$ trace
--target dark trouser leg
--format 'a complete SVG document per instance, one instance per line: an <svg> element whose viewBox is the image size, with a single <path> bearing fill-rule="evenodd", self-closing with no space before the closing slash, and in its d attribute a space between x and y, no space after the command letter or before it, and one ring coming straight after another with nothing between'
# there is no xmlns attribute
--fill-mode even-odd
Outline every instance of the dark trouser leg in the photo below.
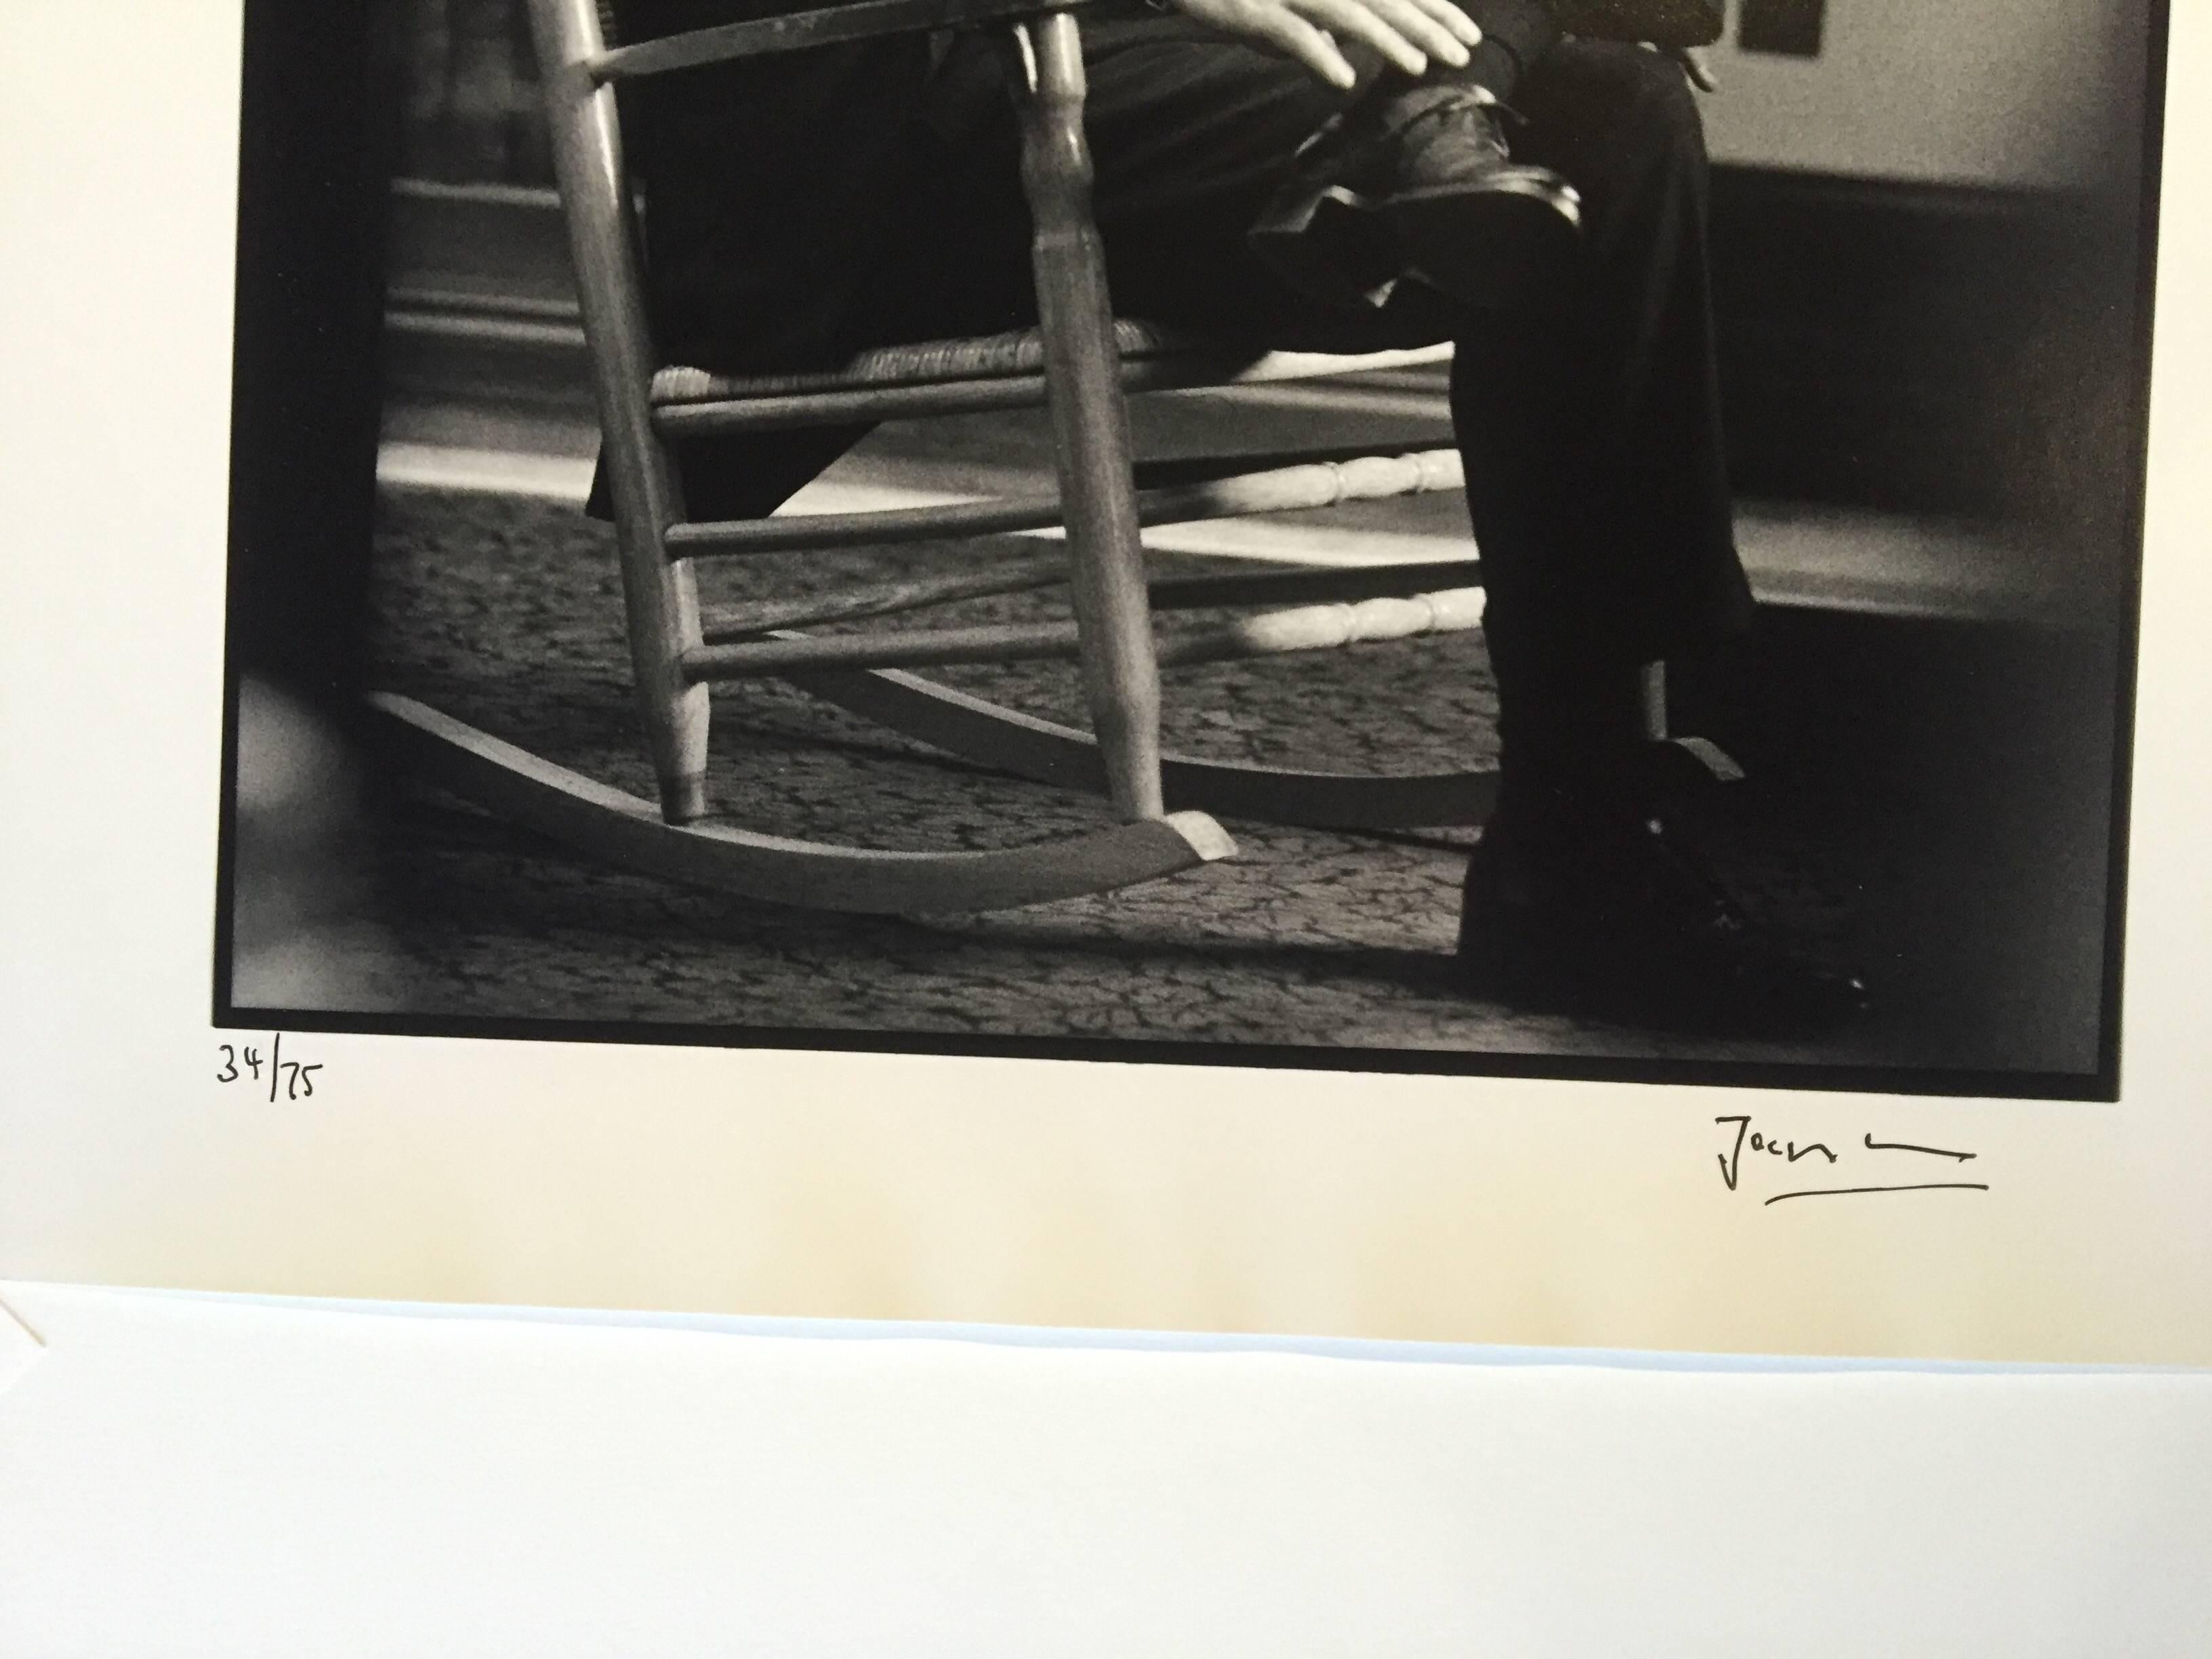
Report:
<svg viewBox="0 0 2212 1659"><path fill-rule="evenodd" d="M1715 380L1705 246L1705 157L1698 115L1679 66L1638 48L1566 41L1550 51L1517 88L1519 156L1559 170L1583 193L1588 257L1584 276L1545 314L1476 318L1410 283L1381 314L1347 317L1290 293L1249 253L1243 232L1277 188L1298 145L1346 101L1295 64L1212 39L1179 18L1093 29L1087 125L1097 172L1096 199L1118 311L1275 346L1353 350L1457 337L1454 410L1490 596L1487 629L1500 684L1509 768L1537 769L1580 760L1635 728L1640 664L1728 635L1747 619L1748 597L1734 549ZM947 237L944 273L928 283L902 272L904 295L933 295L932 315L958 327L977 240ZM987 151L989 109L969 125Z"/></svg>
<svg viewBox="0 0 2212 1659"><path fill-rule="evenodd" d="M1747 623L1751 602L1734 546L1713 351L1707 256L1705 159L1698 115L1679 67L1634 46L1563 43L1522 83L1518 156L1562 171L1583 191L1587 257L1583 279L1547 315L1474 318L1460 330L1452 406L1467 465L1470 510L1486 568L1487 635L1499 683L1507 771L1588 771L1636 738L1638 665L1723 638Z"/></svg>
<svg viewBox="0 0 2212 1659"><path fill-rule="evenodd" d="M1289 149L1338 99L1290 66L1234 50L1164 41L1109 55L1093 75L1093 139L1116 300L1125 311L1206 326L1255 329L1283 345L1457 337L1453 405L1489 594L1486 627L1500 688L1508 769L1553 772L1599 769L1640 732L1640 665L1725 637L1748 621L1749 596L1735 550L1714 359L1707 257L1705 159L1699 114L1680 67L1638 47L1568 40L1547 51L1517 88L1516 156L1565 174L1583 194L1585 256L1580 277L1541 314L1481 315L1455 312L1413 284L1372 324L1315 311L1284 291L1243 246L1237 229L1267 195Z"/></svg>
<svg viewBox="0 0 2212 1659"><path fill-rule="evenodd" d="M1540 315L1471 316L1410 281L1356 331L1340 313L1299 302L1250 255L1243 231L1280 185L1297 145L1343 103L1295 67L1233 46L1145 30L1093 60L1089 123L1116 308L1273 345L1350 349L1455 337L1460 346L1452 401L1491 598L1486 626L1499 683L1506 773L1504 806L1470 862L1462 920L1462 963L1470 988L1514 1000L1773 1031L1832 1020L1864 1000L1853 975L1802 958L1747 919L1659 809L1673 751L1640 749L1640 665L1724 637L1748 619L1749 594L1735 554L1713 361L1705 239L1705 164L1698 115L1679 66L1633 47L1560 44L1519 85L1521 159L1556 168L1583 191L1588 237L1581 272Z"/></svg>

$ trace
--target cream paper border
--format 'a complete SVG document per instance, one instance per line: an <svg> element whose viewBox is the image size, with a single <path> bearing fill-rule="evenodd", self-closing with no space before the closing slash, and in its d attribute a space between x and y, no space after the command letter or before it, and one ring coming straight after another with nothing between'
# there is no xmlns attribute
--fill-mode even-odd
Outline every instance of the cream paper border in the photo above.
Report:
<svg viewBox="0 0 2212 1659"><path fill-rule="evenodd" d="M2175 8L2149 543L2139 702L2123 1102L2118 1107L1010 1060L301 1036L292 1052L323 1063L313 1102L275 1104L216 1085L207 981L215 848L238 9L234 0L4 0L15 75L0 106L0 316L7 367L0 479L8 552L0 688L0 926L9 979L0 1083L0 1276L333 1295L1721 1350L2124 1361L2212 1362L2212 1113L2203 1109L2208 1017L2197 969L2212 924L2202 761L2212 688L2203 633L2212 610L2212 412L2199 383L2212 331L2212 112L2187 92L2212 73L2212 14ZM1885 1136L1978 1149L1985 1199L1759 1206L1719 1187L1713 1117L1745 1110L1784 1137Z"/></svg>

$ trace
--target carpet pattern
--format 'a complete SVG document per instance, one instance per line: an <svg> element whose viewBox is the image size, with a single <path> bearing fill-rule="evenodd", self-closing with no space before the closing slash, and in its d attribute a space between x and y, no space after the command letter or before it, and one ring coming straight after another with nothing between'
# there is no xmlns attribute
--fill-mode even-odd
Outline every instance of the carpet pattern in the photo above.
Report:
<svg viewBox="0 0 2212 1659"><path fill-rule="evenodd" d="M978 916L866 918L820 915L691 891L600 868L419 788L392 789L371 872L377 921L405 966L383 979L400 1014L716 1027L741 1042L748 1031L898 1034L952 1038L1098 1038L1340 1051L1448 1051L1478 1056L1755 1060L1863 1066L2072 1069L2087 1065L2081 1018L2053 1034L2047 998L2000 983L1959 1006L1943 954L1881 933L1927 908L1913 862L1836 832L1834 805L1789 781L1757 779L1719 795L1706 828L1758 908L1856 952L1930 993L1820 1046L1719 1042L1495 1008L1455 993L1448 969L1468 830L1344 835L1230 822L1243 855L1180 877L1104 896ZM382 501L376 566L378 681L591 776L649 798L653 791L630 703L611 532L557 504L395 489ZM1102 802L992 774L901 738L770 681L717 690L712 774L718 807L755 830L900 848L990 848L1046 838L1107 822ZM1494 752L1494 692L1478 635L1176 672L1168 684L1167 742L1201 757L1350 769L1431 769L1478 763ZM806 554L702 564L707 604L903 575L943 562L1003 556L981 545L880 552L836 564ZM946 669L938 678L1049 718L1085 724L1072 665ZM970 601L933 615L947 623L1054 615L1052 593Z"/></svg>

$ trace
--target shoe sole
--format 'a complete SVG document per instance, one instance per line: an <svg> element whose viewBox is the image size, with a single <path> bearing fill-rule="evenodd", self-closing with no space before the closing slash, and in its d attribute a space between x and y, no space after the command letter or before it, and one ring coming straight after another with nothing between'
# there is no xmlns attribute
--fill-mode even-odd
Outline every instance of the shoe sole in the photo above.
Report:
<svg viewBox="0 0 2212 1659"><path fill-rule="evenodd" d="M1493 176L1477 189L1449 185L1372 199L1339 185L1255 225L1248 238L1255 254L1293 290L1341 309L1378 309L1395 277L1407 275L1471 309L1510 311L1555 289L1574 270L1581 250L1579 198L1571 187L1532 174Z"/></svg>
<svg viewBox="0 0 2212 1659"><path fill-rule="evenodd" d="M1571 188L1540 179L1508 177L1492 180L1479 194L1447 187L1401 193L1380 204L1408 274L1468 308L1485 311L1513 310L1556 291L1577 270L1582 253L1579 198Z"/></svg>
<svg viewBox="0 0 2212 1659"><path fill-rule="evenodd" d="M1342 185L1327 187L1309 199L1255 225L1247 240L1255 256L1287 286L1304 295L1345 309L1376 310L1393 278L1404 269L1405 258L1376 204Z"/></svg>

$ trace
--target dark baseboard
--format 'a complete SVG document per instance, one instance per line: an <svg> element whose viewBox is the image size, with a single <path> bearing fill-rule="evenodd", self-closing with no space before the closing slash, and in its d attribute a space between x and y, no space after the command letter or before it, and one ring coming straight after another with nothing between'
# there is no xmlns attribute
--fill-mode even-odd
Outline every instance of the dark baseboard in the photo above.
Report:
<svg viewBox="0 0 2212 1659"><path fill-rule="evenodd" d="M2139 258L2132 205L2082 194L1881 182L1727 167L1714 171L1712 241L1723 387L1730 418L1732 471L1745 493L1906 509L1960 512L2086 528L2121 508L2111 495L2130 452Z"/></svg>

